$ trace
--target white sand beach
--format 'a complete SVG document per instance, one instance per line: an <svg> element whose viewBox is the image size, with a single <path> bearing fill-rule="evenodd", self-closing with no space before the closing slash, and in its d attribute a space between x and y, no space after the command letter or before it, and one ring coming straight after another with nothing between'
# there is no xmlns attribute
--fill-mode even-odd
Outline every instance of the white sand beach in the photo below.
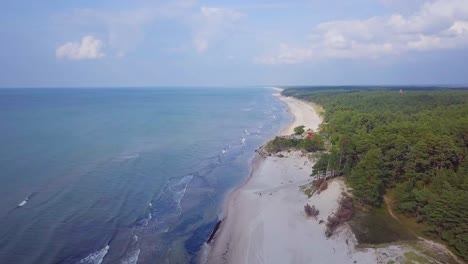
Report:
<svg viewBox="0 0 468 264"><path fill-rule="evenodd" d="M348 245L354 243L339 236L328 239L324 236L325 224L319 224L319 220L326 220L327 216L336 210L343 186L339 180L331 182L328 189L310 199L300 190L300 186L308 182L310 173L311 163L308 158L298 151L290 153L281 153L287 157L272 156L260 161L249 181L234 193L229 201L226 219L215 239L208 263L352 263L356 260L360 263L375 263L375 255L370 252L351 252ZM317 219L309 218L305 215L303 206L308 202L319 209L320 213Z"/></svg>
<svg viewBox="0 0 468 264"><path fill-rule="evenodd" d="M337 210L339 201L346 187L342 180L337 179L330 181L327 189L319 194L315 194L310 198L301 190L301 186L311 181L311 173L313 162L308 155L298 151L280 153L285 157L276 155L268 156L264 158L257 156L254 162L251 175L245 184L233 191L228 198L226 203L223 221L205 255L203 262L213 264L227 263L240 264L254 264L266 263L270 264L303 263L385 263L396 260L408 249L403 245L392 245L385 247L373 249L356 249L357 242L349 227L345 225L338 229L330 239L325 236L325 223L319 224L320 220L327 221L327 217ZM275 94L281 100L287 104L290 113L294 116L294 120L283 133L290 134L294 126L303 125L316 131L321 120L309 103ZM307 217L304 211L304 207L307 203L316 207L320 212L317 219Z"/></svg>
<svg viewBox="0 0 468 264"><path fill-rule="evenodd" d="M280 94L283 89L275 87L270 87L278 92L272 95L276 97L287 105L288 111L291 115L293 119L291 123L283 129L280 133L280 135L289 135L294 133L294 128L298 126L304 125L306 130L311 129L317 131L320 124L321 124L322 120L318 114L310 104L304 101L299 100L292 97L287 97Z"/></svg>
<svg viewBox="0 0 468 264"><path fill-rule="evenodd" d="M344 189L344 184L338 180L331 182L328 189L319 195L315 195L309 199L301 190L300 186L309 182L312 165L308 155L298 152L282 153L285 157L272 156L256 159L251 177L245 184L233 192L228 200L224 220L216 235L215 240L209 253L207 263L354 263L350 260L358 260L358 263L375 263L375 254L370 252L350 251L354 242L349 239L350 234L342 234L348 238L337 235L329 239L324 236L325 224L319 224L319 220L324 220L337 209L339 200ZM294 121L281 133L290 134L295 126L303 125L316 131L321 121L319 117L311 106L305 102L276 94L277 97L288 105L289 112L294 116ZM320 213L317 219L309 218L304 214L304 207L306 203L316 206ZM345 228L341 233L347 233Z"/></svg>

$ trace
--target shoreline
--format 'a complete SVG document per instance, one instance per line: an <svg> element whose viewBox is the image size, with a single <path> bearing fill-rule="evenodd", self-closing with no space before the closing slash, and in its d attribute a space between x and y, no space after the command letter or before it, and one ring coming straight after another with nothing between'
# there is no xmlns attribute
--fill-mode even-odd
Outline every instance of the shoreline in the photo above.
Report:
<svg viewBox="0 0 468 264"><path fill-rule="evenodd" d="M215 241L215 237L217 230L221 229L222 223L226 217L228 208L227 204L233 194L234 193L248 183L252 176L256 168L258 168L260 161L261 163L262 158L257 151L261 149L269 140L268 140L255 151L254 155L249 162L249 172L247 176L241 184L237 186L227 193L224 201L223 202L221 217L219 220L220 223L217 229L213 231L211 235L211 239ZM292 131L290 134L294 133L294 124L298 121L289 103L284 99L289 98L280 94L285 89L277 87L265 87L271 89L272 89L278 92L271 95L275 97L280 101L285 104L287 108L287 112L291 115L292 119L290 122L283 127L279 129L278 133L272 139L277 136L285 135L288 131ZM307 104L306 102L290 97L295 101ZM318 115L316 116L320 119Z"/></svg>
<svg viewBox="0 0 468 264"><path fill-rule="evenodd" d="M301 190L301 186L310 183L313 162L308 153L297 151L289 151L265 156L256 153L251 162L249 174L243 183L227 194L224 202L220 221L210 237L210 243L205 243L199 263L217 264L224 263L364 263L399 263L412 255L422 255L435 263L442 263L424 254L424 250L418 250L409 244L400 242L363 248L359 246L357 240L347 223L339 227L329 239L325 235L327 217L337 211L342 196L349 191L341 178L330 180L327 189L309 197ZM316 131L322 120L312 105L300 100L276 93L272 95L285 103L292 118L291 122L279 131L279 135L292 135L294 126L303 125ZM304 208L306 204L316 207L320 212L316 219L305 216ZM278 87L273 90L282 91Z"/></svg>
<svg viewBox="0 0 468 264"><path fill-rule="evenodd" d="M279 245L264 242L263 235L250 235L247 231L258 215L285 216L282 220L286 225L289 220L289 214L293 216L304 229L312 220L306 218L303 207L310 199L300 190L300 186L310 182L312 163L308 155L298 151L294 151L290 153L281 153L287 158L280 158L276 155L263 157L257 153L251 163L251 169L249 175L243 183L228 194L224 203L222 217L218 229L213 231L211 237L212 243L205 245L205 251L201 259L201 263L264 263L259 260L255 261L249 256L258 255L254 252L268 250L261 258L270 258L275 263L273 256L275 252L270 250ZM309 103L290 97L285 97L276 93L272 95L287 105L288 112L292 117L292 121L279 131L278 135L293 134L293 128L299 125L303 125L316 131L322 120ZM344 189L344 182L334 181L330 192L322 192L331 194L330 201L326 200L322 201L319 207L330 214L337 209L338 202ZM275 202L270 201L276 196L281 200L291 195L295 198L283 204L282 209L295 208L290 213L277 213L273 210L262 210L264 206L281 204L281 201ZM319 230L314 230L314 234L302 238L302 245L308 245L307 240L311 237L313 242L321 243L323 241L315 241L314 237L327 241L324 232L324 224L319 225L317 219L316 224ZM298 255L302 255L299 251L307 252L306 248L297 247L296 256L289 256L294 258ZM283 236L288 236L291 230L285 228L279 231ZM297 236L292 236L292 240L296 240L304 230L296 228ZM271 225L273 229L277 223L273 221L264 221L263 225ZM257 198L265 197L266 202L259 204ZM294 262L293 259L283 259L281 263ZM276 182L270 183L271 177L266 175L274 175ZM259 245L263 245L265 250L258 250ZM237 246L247 244L252 245L247 247ZM299 173L299 177L288 178ZM312 256L305 257L310 261ZM286 169L287 173L280 173ZM253 230L260 230L253 226ZM291 202L297 207L291 206Z"/></svg>
<svg viewBox="0 0 468 264"><path fill-rule="evenodd" d="M251 162L251 169L249 175L242 184L231 191L226 197L223 207L223 213L217 229L213 231L211 237L212 243L205 245L205 249L201 259L201 263L310 263L317 260L317 256L324 256L320 263L337 263L344 260L351 260L347 255L348 239L352 240L353 247L358 243L349 228L338 228L334 239L328 240L324 233L326 225L317 220L308 219L305 215L303 207L307 203L316 206L322 213L320 220L326 220L326 217L336 211L343 192L347 191L344 182L337 180L330 182L330 188L313 198L318 198L313 201L300 190L300 186L311 182L310 174L313 164L308 155L298 151L263 157L256 153ZM272 94L285 104L292 119L289 123L279 131L278 135L294 134L293 128L300 125L317 131L322 121L320 117L313 107L306 102L290 97L285 97L278 93ZM295 208L288 212L280 213L275 210L264 210L262 206L272 205L277 208L281 201L267 202L262 205L255 203L259 197L272 197L275 190L279 193L280 200L292 195L294 199L282 204L282 209ZM324 250L319 246L325 244L330 254L336 254L336 238L342 242L339 246L345 254L336 260L320 253ZM273 236L280 235L277 239L264 239L265 232L254 232L265 228L268 224L272 224L267 228ZM289 216L303 228L294 228L296 235L291 235L292 229L288 228ZM268 221L262 221L263 228L252 227L259 216L270 216ZM358 257L360 263L374 263L374 254ZM264 175L275 175L278 181L269 186L264 188L270 181L269 177ZM275 216L283 216L282 225L278 225L277 221L272 221ZM287 246L291 243L295 244L295 254L286 254L292 249ZM281 238L288 238L279 248L277 243ZM312 253L308 248L315 244L317 251ZM327 245L328 241L332 241L332 246ZM284 90L279 88L272 88L278 91ZM360 255L361 250L354 255ZM298 173L301 177L294 177ZM300 235L307 231L305 236ZM255 189L259 185L263 187ZM286 227L277 229L281 226Z"/></svg>
<svg viewBox="0 0 468 264"><path fill-rule="evenodd" d="M329 182L329 188L320 194L309 198L301 189L301 185L310 184L312 179L310 175L313 163L309 155L299 151L280 152L274 155L263 157L257 153L251 162L251 170L247 179L227 196L223 208L223 216L218 229L214 231L211 237L213 243L205 245L205 251L201 259L201 263L333 263L343 263L356 261L360 263L376 263L376 255L368 249L356 249L357 241L347 226L338 229L335 235L328 239L326 238L324 221L337 210L343 192L347 191L343 181L336 179ZM310 128L316 131L321 123L321 119L312 106L306 102L290 97L284 97L277 93L272 95L287 105L289 114L293 117L291 122L279 131L279 135L293 134L293 128L299 125L305 125L306 129ZM316 220L306 217L304 210L304 204L313 205L321 211L320 216Z"/></svg>
<svg viewBox="0 0 468 264"><path fill-rule="evenodd" d="M298 126L305 125L305 130L310 129L317 131L319 126L322 122L322 118L313 107L312 105L305 101L295 98L281 95L281 92L285 89L274 87L270 87L280 93L271 94L286 105L288 113L290 114L292 118L291 122L281 129L278 134L282 136L287 135L294 134L294 128Z"/></svg>

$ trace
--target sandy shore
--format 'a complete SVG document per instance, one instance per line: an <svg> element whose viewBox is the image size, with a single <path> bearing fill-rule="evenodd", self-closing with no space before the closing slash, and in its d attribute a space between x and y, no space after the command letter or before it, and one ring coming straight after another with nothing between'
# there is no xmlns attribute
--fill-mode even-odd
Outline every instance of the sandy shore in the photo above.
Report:
<svg viewBox="0 0 468 264"><path fill-rule="evenodd" d="M270 87L278 92L272 95L276 97L287 105L289 112L293 119L291 123L281 130L280 135L289 135L294 133L294 128L298 126L304 125L306 130L309 129L317 130L322 121L321 117L318 114L310 104L304 101L299 100L292 97L286 97L281 95L282 88Z"/></svg>
<svg viewBox="0 0 468 264"><path fill-rule="evenodd" d="M330 182L328 189L309 198L299 187L311 181L312 162L306 154L296 151L288 153L282 153L284 157L276 155L263 158L257 156L254 162L251 176L246 183L231 193L227 201L223 222L214 237L214 241L207 248L201 262L213 264L230 263L238 264L255 263L298 263L386 263L390 261L396 261L406 251L405 246L395 245L374 249L356 249L357 241L347 225L341 227L331 238L327 239L325 235L326 225L319 223L337 210L339 201L347 187L342 181L336 179ZM287 98L275 93L275 96L287 104L290 113L294 116L294 120L282 133L290 134L294 126L303 125L316 131L321 121L314 109L308 104L293 98ZM317 219L307 217L304 212L304 207L307 203L316 207L320 212Z"/></svg>
<svg viewBox="0 0 468 264"><path fill-rule="evenodd" d="M354 242L350 240L350 234L344 234L345 239L338 235L329 239L324 236L325 224L319 224L319 220L324 220L337 209L338 202L344 189L344 184L339 181L331 182L329 188L320 194L309 198L299 188L311 180L310 176L312 164L308 157L300 152L282 153L286 157L271 156L256 160L252 174L247 183L233 192L228 201L224 220L216 235L208 256L207 263L352 263L356 260L360 263L375 263L375 254L367 252L354 251L351 257L350 247ZM294 116L294 120L282 133L290 134L295 126L302 125L316 130L321 121L319 117L311 106L304 102L274 94L281 100L287 104L290 113ZM314 205L321 211L317 220L306 217L303 207L307 203Z"/></svg>
<svg viewBox="0 0 468 264"><path fill-rule="evenodd" d="M298 126L304 125L306 130L308 129L312 129L317 132L319 125L322 121L320 117L316 112L311 106L311 105L306 102L295 99L296 98L282 96L279 94L274 94L288 106L288 112L293 116L293 121L286 127L281 131L281 135L289 135L294 133L294 128Z"/></svg>

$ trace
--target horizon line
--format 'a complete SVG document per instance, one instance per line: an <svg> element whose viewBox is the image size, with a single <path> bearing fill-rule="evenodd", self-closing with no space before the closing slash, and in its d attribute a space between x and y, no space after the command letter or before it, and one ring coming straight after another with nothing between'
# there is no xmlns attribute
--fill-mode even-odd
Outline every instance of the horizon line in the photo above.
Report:
<svg viewBox="0 0 468 264"><path fill-rule="evenodd" d="M284 84L282 85L278 84L270 85L205 85L207 86L199 85L188 86L186 85L158 85L118 86L15 86L11 87L5 86L0 86L0 89L130 89L144 88L148 89L173 88L214 88L270 88L274 87L287 88L302 88L309 87L313 88L324 87L367 87L365 88L374 87L376 88L381 87L423 87L456 88L468 88L468 84L292 84Z"/></svg>

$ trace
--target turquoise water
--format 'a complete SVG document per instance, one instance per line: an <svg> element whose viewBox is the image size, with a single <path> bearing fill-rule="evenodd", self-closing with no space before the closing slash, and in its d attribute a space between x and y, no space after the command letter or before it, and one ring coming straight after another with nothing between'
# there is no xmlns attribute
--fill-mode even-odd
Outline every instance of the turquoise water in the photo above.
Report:
<svg viewBox="0 0 468 264"><path fill-rule="evenodd" d="M0 263L180 263L195 262L201 246L208 237L220 214L222 202L227 192L242 182L248 174L249 162L256 148L274 135L289 119L284 105L272 96L273 90L260 88L176 88L128 89L0 89L0 210Z"/></svg>

